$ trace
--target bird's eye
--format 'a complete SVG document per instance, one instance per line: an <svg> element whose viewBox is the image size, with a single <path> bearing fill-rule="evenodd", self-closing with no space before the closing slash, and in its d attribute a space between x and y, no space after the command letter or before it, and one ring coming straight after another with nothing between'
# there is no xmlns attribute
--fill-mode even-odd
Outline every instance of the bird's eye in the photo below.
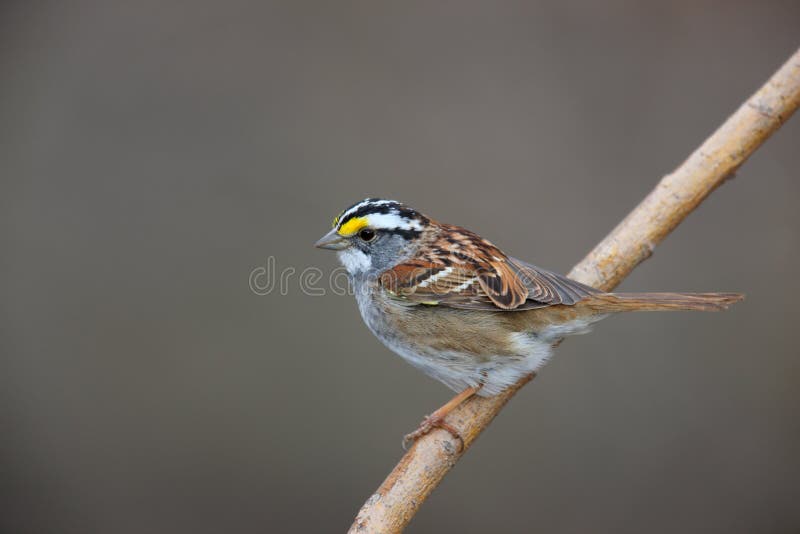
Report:
<svg viewBox="0 0 800 534"><path fill-rule="evenodd" d="M360 230L358 234L359 238L363 241L368 242L372 240L376 237L376 232L369 228L365 228Z"/></svg>

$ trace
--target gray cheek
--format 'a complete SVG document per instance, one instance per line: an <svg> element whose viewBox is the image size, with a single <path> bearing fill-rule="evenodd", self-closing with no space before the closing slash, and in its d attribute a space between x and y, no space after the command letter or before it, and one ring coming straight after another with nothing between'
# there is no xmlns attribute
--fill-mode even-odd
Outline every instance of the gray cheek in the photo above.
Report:
<svg viewBox="0 0 800 534"><path fill-rule="evenodd" d="M415 248L412 243L400 236L383 234L373 242L367 243L354 238L350 247L337 253L338 258L350 275L370 275L380 273L406 260L412 256Z"/></svg>
<svg viewBox="0 0 800 534"><path fill-rule="evenodd" d="M370 244L368 253L371 256L373 269L380 272L390 268L407 259L413 254L411 244L401 236L393 235L382 235L375 243Z"/></svg>

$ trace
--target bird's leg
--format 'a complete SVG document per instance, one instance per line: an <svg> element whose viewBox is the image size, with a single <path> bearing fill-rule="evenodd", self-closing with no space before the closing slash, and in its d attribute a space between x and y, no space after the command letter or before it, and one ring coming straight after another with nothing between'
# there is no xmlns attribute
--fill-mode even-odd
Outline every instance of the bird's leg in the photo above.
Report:
<svg viewBox="0 0 800 534"><path fill-rule="evenodd" d="M480 390L481 386L467 388L455 396L449 401L431 414L425 417L419 427L413 432L405 436L403 440L403 448L406 449L410 443L425 435L435 428L441 428L449 432L452 436L460 441L462 449L464 445L463 439L456 429L445 421L445 417L455 408L474 395Z"/></svg>

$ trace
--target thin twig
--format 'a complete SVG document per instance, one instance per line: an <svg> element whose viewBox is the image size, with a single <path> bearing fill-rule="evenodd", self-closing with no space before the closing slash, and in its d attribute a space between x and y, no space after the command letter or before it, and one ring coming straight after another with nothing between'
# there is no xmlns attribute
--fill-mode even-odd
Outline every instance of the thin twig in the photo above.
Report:
<svg viewBox="0 0 800 534"><path fill-rule="evenodd" d="M650 256L655 246L659 243L718 186L722 184L756 149L790 117L800 104L800 49L774 75L766 84L749 99L673 173L663 178L653 191L600 243L569 273L569 277L608 291L621 282L637 265ZM437 430L418 440L360 510L349 532L392 533L401 532L413 517L421 505L477 437L485 429L511 397L533 377L529 377L498 396L487 398L475 397L458 408L448 416L447 422L459 430L463 439L463 450L447 431Z"/></svg>

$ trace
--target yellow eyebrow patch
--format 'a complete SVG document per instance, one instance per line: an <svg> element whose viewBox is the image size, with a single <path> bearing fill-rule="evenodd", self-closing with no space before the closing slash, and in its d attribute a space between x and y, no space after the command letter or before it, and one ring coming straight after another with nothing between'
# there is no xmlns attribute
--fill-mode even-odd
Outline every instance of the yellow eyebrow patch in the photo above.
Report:
<svg viewBox="0 0 800 534"><path fill-rule="evenodd" d="M343 236L349 236L354 234L360 230L368 225L367 217L354 217L349 220L341 226L337 233Z"/></svg>
<svg viewBox="0 0 800 534"><path fill-rule="evenodd" d="M345 212L346 210L340 213L333 219L332 226L334 228L337 226L339 221L341 217Z"/></svg>

